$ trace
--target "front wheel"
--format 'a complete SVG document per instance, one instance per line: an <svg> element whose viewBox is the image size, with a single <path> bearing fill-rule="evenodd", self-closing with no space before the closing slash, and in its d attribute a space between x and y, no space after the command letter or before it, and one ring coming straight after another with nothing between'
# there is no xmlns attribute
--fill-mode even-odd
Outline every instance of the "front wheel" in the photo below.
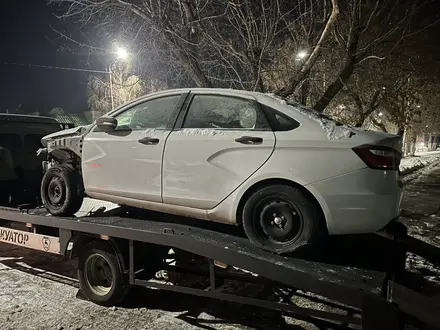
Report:
<svg viewBox="0 0 440 330"><path fill-rule="evenodd" d="M295 251L305 245L310 244L323 232L322 227L322 217L319 208L299 189L295 187L284 185L274 185L264 187L254 193L245 203L242 216L244 229L246 234L252 243L272 252L279 253L286 253Z"/></svg>
<svg viewBox="0 0 440 330"><path fill-rule="evenodd" d="M45 207L52 215L61 216L72 216L79 210L82 204L84 196L84 189L81 177L77 170L71 166L62 164L54 166L48 169L44 175L41 184L41 198Z"/></svg>

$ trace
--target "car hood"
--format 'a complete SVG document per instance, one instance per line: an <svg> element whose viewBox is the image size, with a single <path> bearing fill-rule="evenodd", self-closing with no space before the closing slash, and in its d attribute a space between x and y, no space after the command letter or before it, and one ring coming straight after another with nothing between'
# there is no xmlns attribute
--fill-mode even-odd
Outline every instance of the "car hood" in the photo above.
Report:
<svg viewBox="0 0 440 330"><path fill-rule="evenodd" d="M84 126L80 126L56 132L45 136L41 139L41 143L42 143L44 147L47 147L47 143L48 141L71 136L78 136L85 135L88 131L90 129L91 125L86 125Z"/></svg>

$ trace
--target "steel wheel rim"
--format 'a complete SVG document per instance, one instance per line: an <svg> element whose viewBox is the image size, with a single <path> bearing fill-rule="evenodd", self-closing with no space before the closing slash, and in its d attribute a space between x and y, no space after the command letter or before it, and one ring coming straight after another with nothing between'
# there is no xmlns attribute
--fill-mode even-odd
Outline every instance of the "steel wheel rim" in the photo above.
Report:
<svg viewBox="0 0 440 330"><path fill-rule="evenodd" d="M278 197L267 197L260 201L255 207L253 217L253 225L256 233L261 240L265 244L280 246L284 246L288 245L300 237L304 226L304 221L302 213L295 203L286 199Z"/></svg>
<svg viewBox="0 0 440 330"><path fill-rule="evenodd" d="M66 184L64 180L60 177L56 176L51 179L46 190L47 201L52 207L59 208L63 205L66 199Z"/></svg>
<svg viewBox="0 0 440 330"><path fill-rule="evenodd" d="M109 293L112 288L113 277L110 266L106 259L102 255L98 254L93 254L88 257L85 263L85 279L88 286L93 293L100 296L104 296Z"/></svg>

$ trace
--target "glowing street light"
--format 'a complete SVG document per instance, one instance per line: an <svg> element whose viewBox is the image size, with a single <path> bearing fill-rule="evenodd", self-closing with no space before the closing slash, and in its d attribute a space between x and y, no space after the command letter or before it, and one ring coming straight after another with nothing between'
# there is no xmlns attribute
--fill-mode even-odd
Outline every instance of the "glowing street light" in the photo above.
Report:
<svg viewBox="0 0 440 330"><path fill-rule="evenodd" d="M378 117L380 117L384 116L383 115L382 111L381 113L380 111L378 115L380 116Z"/></svg>
<svg viewBox="0 0 440 330"><path fill-rule="evenodd" d="M296 55L296 60L299 61L305 59L308 54L309 53L305 50L303 50L299 51Z"/></svg>
<svg viewBox="0 0 440 330"><path fill-rule="evenodd" d="M128 58L129 54L128 52L125 48L121 47L117 47L116 53L118 61L120 58L120 60L124 60Z"/></svg>

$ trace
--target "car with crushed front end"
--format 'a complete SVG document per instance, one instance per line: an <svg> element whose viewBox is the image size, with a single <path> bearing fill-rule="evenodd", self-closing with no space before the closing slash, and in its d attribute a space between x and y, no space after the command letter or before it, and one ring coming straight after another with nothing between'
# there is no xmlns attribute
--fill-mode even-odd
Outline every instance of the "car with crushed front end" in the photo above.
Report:
<svg viewBox="0 0 440 330"><path fill-rule="evenodd" d="M229 89L196 89L165 90L147 95L115 109L88 126L74 128L45 136L42 141L47 153L46 171L41 184L41 193L45 207L52 215L71 216L80 208L84 196L112 202L119 205L241 226L250 240L260 247L278 253L292 252L303 246L312 244L325 235L372 233L381 230L398 217L402 195L399 167L401 156L401 137L377 131L370 131L341 124L320 113L274 95Z"/></svg>

